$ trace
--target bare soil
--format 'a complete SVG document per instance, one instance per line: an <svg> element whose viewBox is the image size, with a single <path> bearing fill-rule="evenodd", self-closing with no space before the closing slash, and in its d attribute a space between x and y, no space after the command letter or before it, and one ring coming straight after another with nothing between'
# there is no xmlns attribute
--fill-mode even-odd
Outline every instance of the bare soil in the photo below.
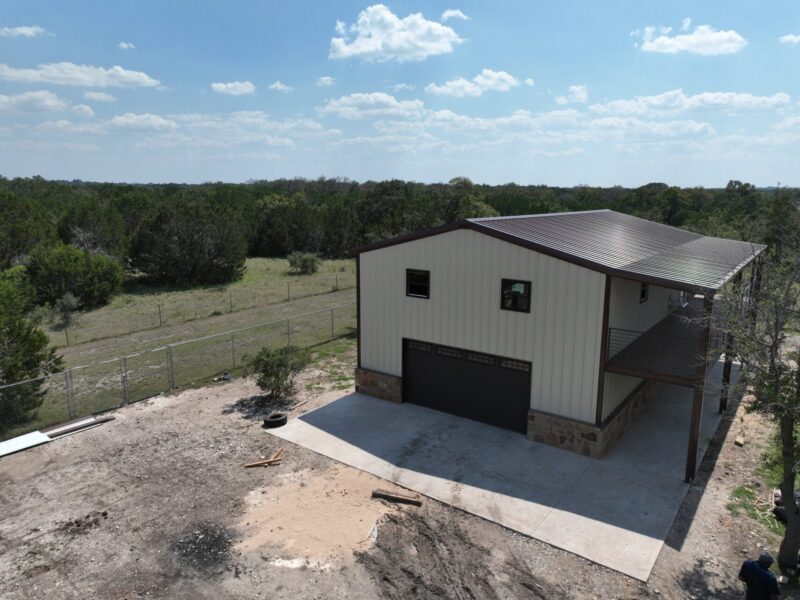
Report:
<svg viewBox="0 0 800 600"><path fill-rule="evenodd" d="M738 409L715 438L647 585L428 498L420 508L371 499L375 487L392 489L392 484L270 436L261 429L261 418L274 407L260 399L254 383L246 379L157 398L118 410L115 421L0 460L0 597L7 600L46 598L179 598L194 599L263 598L576 598L742 598L744 590L735 579L741 560L777 543L759 524L743 515L734 518L725 507L735 486L753 482L753 473L770 430L758 417ZM341 372L352 369L353 347L302 374L297 383L297 395L288 406L291 418L325 404L343 394ZM242 466L282 447L286 450L281 465L248 469ZM732 445L737 432L747 435L743 449Z"/></svg>

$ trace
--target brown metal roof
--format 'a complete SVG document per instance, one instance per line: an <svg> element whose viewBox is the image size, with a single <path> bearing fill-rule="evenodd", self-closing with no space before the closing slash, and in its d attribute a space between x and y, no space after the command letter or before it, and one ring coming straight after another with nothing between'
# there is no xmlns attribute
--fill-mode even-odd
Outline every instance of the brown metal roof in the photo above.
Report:
<svg viewBox="0 0 800 600"><path fill-rule="evenodd" d="M467 228L605 273L680 289L715 291L764 249L763 245L706 236L609 210L602 210L469 219L464 221L375 243L357 250L364 252L462 228Z"/></svg>
<svg viewBox="0 0 800 600"><path fill-rule="evenodd" d="M471 223L523 240L628 276L658 279L692 287L716 290L761 251L765 246L733 240L710 237L609 210L592 211L526 216L472 219Z"/></svg>

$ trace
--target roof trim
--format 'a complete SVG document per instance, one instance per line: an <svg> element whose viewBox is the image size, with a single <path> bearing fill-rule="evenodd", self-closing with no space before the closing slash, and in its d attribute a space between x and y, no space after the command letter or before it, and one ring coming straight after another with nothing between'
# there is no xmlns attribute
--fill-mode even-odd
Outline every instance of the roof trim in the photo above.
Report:
<svg viewBox="0 0 800 600"><path fill-rule="evenodd" d="M609 208L589 211L579 211L552 213L543 213L535 215L517 215L502 217L491 217L476 219L467 219L382 240L353 249L355 255L409 242L461 229L469 229L485 235L601 273L629 280L697 293L715 292L762 252L767 246L751 243L756 252L730 271L717 287L694 285L677 280L636 273L621 269L606 266L530 240L526 240L481 224L481 221L534 217L560 216L564 215L609 212L613 212Z"/></svg>

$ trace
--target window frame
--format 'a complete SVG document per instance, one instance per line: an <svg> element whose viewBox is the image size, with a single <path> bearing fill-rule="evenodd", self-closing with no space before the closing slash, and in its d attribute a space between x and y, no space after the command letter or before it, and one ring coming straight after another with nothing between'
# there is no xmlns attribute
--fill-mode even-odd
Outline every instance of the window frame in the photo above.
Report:
<svg viewBox="0 0 800 600"><path fill-rule="evenodd" d="M500 304L501 310L504 310L529 314L531 310L532 285L531 281L518 279L502 278L501 281ZM527 308L513 308L504 306L504 301L505 297L504 290L507 283L512 286L517 283L522 283L525 287L525 296L527 296Z"/></svg>
<svg viewBox="0 0 800 600"><path fill-rule="evenodd" d="M430 289L431 285L430 272L429 270L406 268L406 297L421 299L430 299ZM427 276L427 294L425 295L411 293L410 288L410 278L412 274L416 275L423 274Z"/></svg>
<svg viewBox="0 0 800 600"><path fill-rule="evenodd" d="M648 301L649 297L649 283L642 282L640 283L639 298L639 304L642 304Z"/></svg>

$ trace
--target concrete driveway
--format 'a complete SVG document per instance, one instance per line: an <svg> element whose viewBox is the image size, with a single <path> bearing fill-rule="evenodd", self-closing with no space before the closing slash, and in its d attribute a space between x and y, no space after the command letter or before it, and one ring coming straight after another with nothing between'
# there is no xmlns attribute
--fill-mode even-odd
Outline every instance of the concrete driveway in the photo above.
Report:
<svg viewBox="0 0 800 600"><path fill-rule="evenodd" d="M394 404L354 392L270 432L276 436L586 558L640 580L647 580L688 487L683 481L691 404L691 389L664 385L655 399L607 457L598 461L530 441L518 434L410 404ZM708 384L699 441L702 455L718 424L718 385ZM720 363L711 370L710 381L719 381Z"/></svg>

